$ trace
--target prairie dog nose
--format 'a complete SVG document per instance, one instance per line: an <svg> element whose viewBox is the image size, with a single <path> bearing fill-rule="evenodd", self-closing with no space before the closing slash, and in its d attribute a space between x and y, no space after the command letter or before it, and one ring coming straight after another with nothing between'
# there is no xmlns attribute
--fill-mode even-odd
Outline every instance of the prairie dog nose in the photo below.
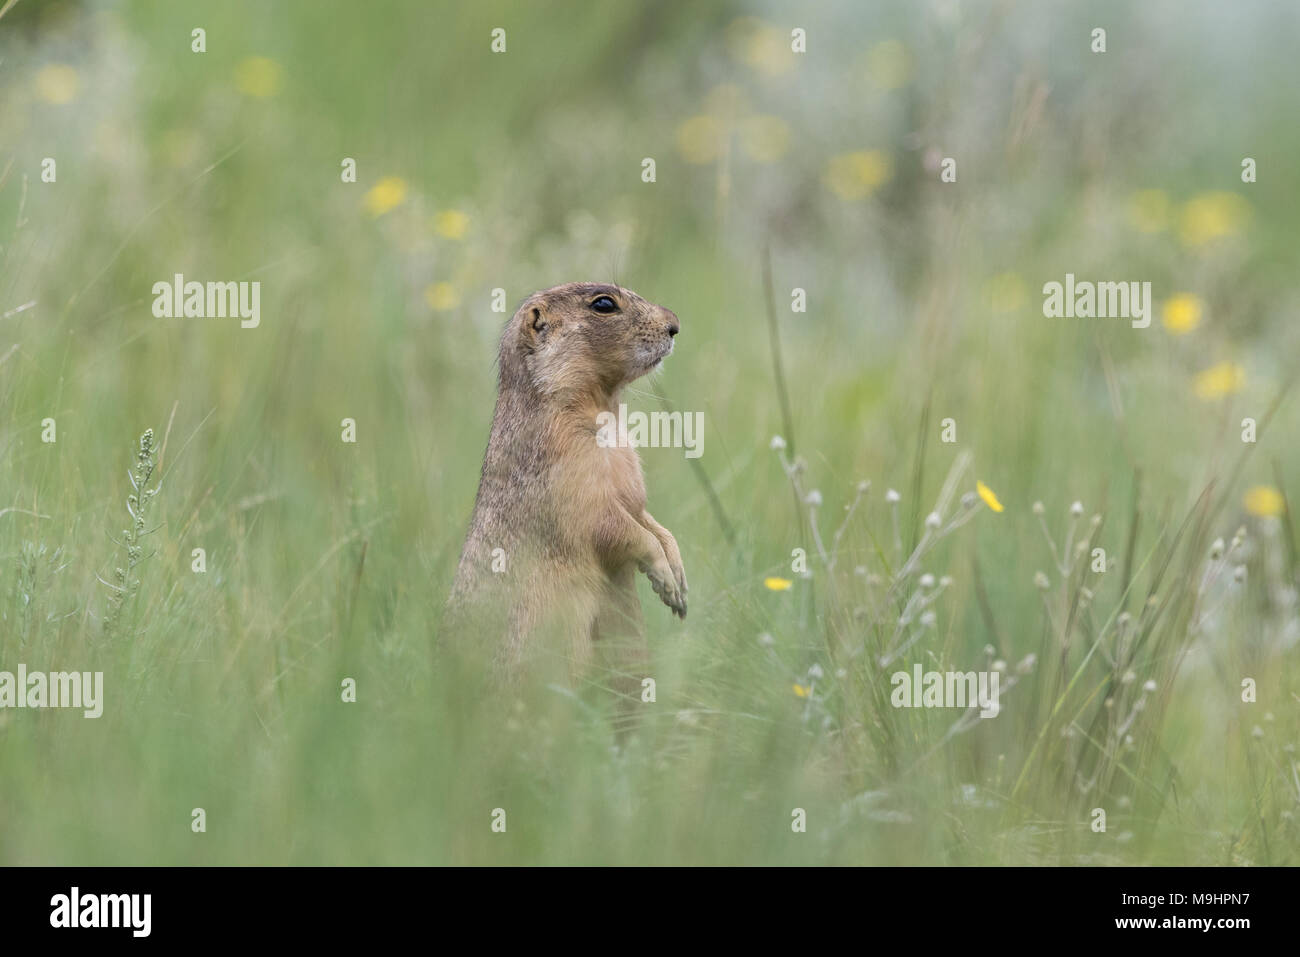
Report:
<svg viewBox="0 0 1300 957"><path fill-rule="evenodd" d="M668 333L670 337L675 337L680 330L678 318L674 312L665 308L664 312L668 321Z"/></svg>

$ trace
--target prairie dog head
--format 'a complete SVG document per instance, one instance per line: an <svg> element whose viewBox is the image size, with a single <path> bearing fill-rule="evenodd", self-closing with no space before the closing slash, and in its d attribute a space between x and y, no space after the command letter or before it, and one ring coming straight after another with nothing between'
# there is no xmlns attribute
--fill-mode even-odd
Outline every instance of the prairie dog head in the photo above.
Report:
<svg viewBox="0 0 1300 957"><path fill-rule="evenodd" d="M508 325L500 346L503 375L513 368L542 395L559 397L595 393L610 397L625 385L656 368L672 351L679 324L675 313L618 286L594 283L570 283L533 294L524 301Z"/></svg>

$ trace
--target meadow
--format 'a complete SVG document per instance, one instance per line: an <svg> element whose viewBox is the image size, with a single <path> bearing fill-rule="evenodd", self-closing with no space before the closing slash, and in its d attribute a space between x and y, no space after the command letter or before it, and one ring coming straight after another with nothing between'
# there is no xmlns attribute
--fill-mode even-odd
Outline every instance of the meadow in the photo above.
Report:
<svg viewBox="0 0 1300 957"><path fill-rule="evenodd" d="M1300 627L1294 499L1300 490L1297 408L1300 100L1293 63L1300 12L1289 4L952 2L659 4L119 2L19 0L0 12L0 669L103 671L103 714L0 707L0 864L1297 864ZM572 280L614 281L676 311L682 330L662 372L625 393L631 410L687 410L703 417L702 453L643 448L650 511L677 536L692 589L683 623L640 581L655 697L620 709L607 674L539 675L504 696L482 689L482 660L439 654L439 625L473 502L495 394L496 339L511 310L532 291ZM1000 675L1000 712L894 707L890 674L913 667ZM1152 283L1151 322L1044 316L1043 285L1066 278ZM260 282L260 322L155 314L155 283Z"/></svg>

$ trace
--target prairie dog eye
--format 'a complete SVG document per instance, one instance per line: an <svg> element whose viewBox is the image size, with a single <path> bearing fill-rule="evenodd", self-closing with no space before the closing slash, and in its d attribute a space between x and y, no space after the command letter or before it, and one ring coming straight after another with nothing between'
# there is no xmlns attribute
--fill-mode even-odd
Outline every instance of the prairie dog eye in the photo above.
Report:
<svg viewBox="0 0 1300 957"><path fill-rule="evenodd" d="M606 314L618 311L618 307L615 301L609 296L599 296L590 303L591 307L595 312Z"/></svg>

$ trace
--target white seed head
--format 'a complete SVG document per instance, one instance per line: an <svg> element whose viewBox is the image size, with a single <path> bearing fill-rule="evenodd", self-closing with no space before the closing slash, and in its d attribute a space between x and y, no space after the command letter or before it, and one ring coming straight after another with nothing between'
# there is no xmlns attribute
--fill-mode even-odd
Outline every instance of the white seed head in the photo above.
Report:
<svg viewBox="0 0 1300 957"><path fill-rule="evenodd" d="M961 497L960 502L963 508L968 509L972 508L976 505L977 498L976 494L972 492L966 492Z"/></svg>
<svg viewBox="0 0 1300 957"><path fill-rule="evenodd" d="M901 497L897 491L891 488L886 491L885 497L886 503L895 504L900 501Z"/></svg>
<svg viewBox="0 0 1300 957"><path fill-rule="evenodd" d="M1002 659L997 659L992 664L992 670L999 673L1007 671L1007 662Z"/></svg>
<svg viewBox="0 0 1300 957"><path fill-rule="evenodd" d="M858 481L857 488L858 493L866 493L870 487L870 482L866 480Z"/></svg>
<svg viewBox="0 0 1300 957"><path fill-rule="evenodd" d="M859 565L854 567L854 574L857 576L861 576L866 577L868 570L866 566Z"/></svg>
<svg viewBox="0 0 1300 957"><path fill-rule="evenodd" d="M1147 692L1155 692L1157 689L1157 685L1155 681L1149 678L1143 685L1143 690Z"/></svg>
<svg viewBox="0 0 1300 957"><path fill-rule="evenodd" d="M1237 565L1234 570L1233 576L1236 583L1244 583L1247 577L1247 570L1245 565Z"/></svg>
<svg viewBox="0 0 1300 957"><path fill-rule="evenodd" d="M1070 507L1070 515L1075 518L1080 517L1084 511L1084 507L1081 501L1076 500Z"/></svg>
<svg viewBox="0 0 1300 957"><path fill-rule="evenodd" d="M770 647L774 645L774 637L769 633L763 633L759 635L758 640L760 644L765 647Z"/></svg>
<svg viewBox="0 0 1300 957"><path fill-rule="evenodd" d="M770 442L770 449L779 451L780 450L784 450L787 446L786 442L782 436L778 435L774 435Z"/></svg>
<svg viewBox="0 0 1300 957"><path fill-rule="evenodd" d="M1124 673L1121 679L1122 684L1132 684L1136 679L1135 671L1129 670Z"/></svg>
<svg viewBox="0 0 1300 957"><path fill-rule="evenodd" d="M1016 666L1017 673L1026 674L1033 670L1037 662L1036 654L1030 653L1023 658Z"/></svg>
<svg viewBox="0 0 1300 957"><path fill-rule="evenodd" d="M1261 726L1255 725L1252 730L1251 733L1254 738L1259 739L1264 737L1264 731Z"/></svg>
<svg viewBox="0 0 1300 957"><path fill-rule="evenodd" d="M938 512L936 511L930 513L925 520L925 524L928 529L933 530L938 529L941 523L941 518Z"/></svg>
<svg viewBox="0 0 1300 957"><path fill-rule="evenodd" d="M1035 501L1032 506L1032 510L1033 514L1041 516L1045 513L1045 507L1041 501Z"/></svg>
<svg viewBox="0 0 1300 957"><path fill-rule="evenodd" d="M940 577L939 582L940 587L945 588L950 587L953 583L953 577L946 575Z"/></svg>
<svg viewBox="0 0 1300 957"><path fill-rule="evenodd" d="M815 663L810 666L807 673L809 678L816 679L821 679L824 675L823 669L817 664Z"/></svg>
<svg viewBox="0 0 1300 957"><path fill-rule="evenodd" d="M1217 561L1223 556L1225 545L1224 540L1220 537L1212 543L1210 551L1210 558Z"/></svg>
<svg viewBox="0 0 1300 957"><path fill-rule="evenodd" d="M814 506L820 506L822 503L822 496L819 490L813 489L806 494L805 501L806 504Z"/></svg>
<svg viewBox="0 0 1300 957"><path fill-rule="evenodd" d="M932 588L935 584L935 579L933 575L929 573L925 573L919 578L919 583L922 588Z"/></svg>
<svg viewBox="0 0 1300 957"><path fill-rule="evenodd" d="M983 650L985 655L991 657L994 655L996 651L993 645L989 644L986 644Z"/></svg>
<svg viewBox="0 0 1300 957"><path fill-rule="evenodd" d="M1035 587L1044 592L1050 588L1050 582L1046 574L1041 571L1037 571L1034 576L1033 580Z"/></svg>
<svg viewBox="0 0 1300 957"><path fill-rule="evenodd" d="M937 616L933 610L928 610L923 612L920 618L920 622L922 626L927 628L934 627L937 620Z"/></svg>

